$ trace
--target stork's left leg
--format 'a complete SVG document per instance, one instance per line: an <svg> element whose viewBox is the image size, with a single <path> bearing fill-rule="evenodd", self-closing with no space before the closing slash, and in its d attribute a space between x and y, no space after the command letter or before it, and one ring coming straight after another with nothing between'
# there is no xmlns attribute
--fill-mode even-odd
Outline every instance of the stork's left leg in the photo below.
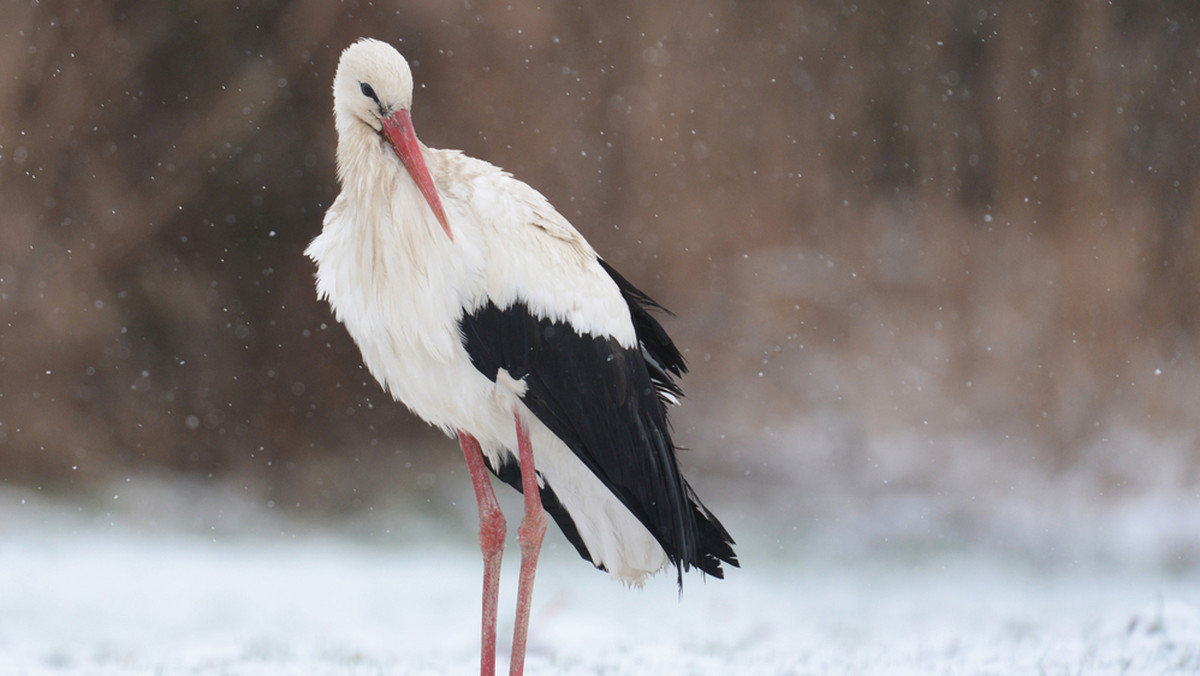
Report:
<svg viewBox="0 0 1200 676"><path fill-rule="evenodd" d="M541 502L532 450L527 427L518 412L514 412L525 509L525 513L518 530L518 537L521 553L521 562L517 610L510 667L510 676L522 676L527 639L533 583L539 554L547 524L547 518Z"/></svg>
<svg viewBox="0 0 1200 676"><path fill-rule="evenodd" d="M495 668L496 624L500 569L506 533L506 524L492 488L479 443L472 435L459 430L458 435L475 491L479 510L480 523L479 540L484 562L481 650L481 676L494 676Z"/></svg>

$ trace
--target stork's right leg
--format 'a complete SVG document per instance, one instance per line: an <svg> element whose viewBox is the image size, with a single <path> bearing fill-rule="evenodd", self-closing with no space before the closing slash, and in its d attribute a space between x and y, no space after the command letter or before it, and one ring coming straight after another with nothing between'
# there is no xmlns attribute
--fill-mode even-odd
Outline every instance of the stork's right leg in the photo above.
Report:
<svg viewBox="0 0 1200 676"><path fill-rule="evenodd" d="M474 488L478 505L480 521L479 539L484 562L481 657L481 676L493 676L495 671L496 630L499 576L506 533L506 523L495 497L478 441L472 436L460 430L458 435Z"/></svg>

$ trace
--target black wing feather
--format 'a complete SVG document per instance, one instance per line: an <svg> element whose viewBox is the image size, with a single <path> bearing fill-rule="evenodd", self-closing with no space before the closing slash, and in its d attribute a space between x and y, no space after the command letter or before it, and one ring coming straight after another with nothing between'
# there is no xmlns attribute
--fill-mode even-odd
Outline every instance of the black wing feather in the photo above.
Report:
<svg viewBox="0 0 1200 676"><path fill-rule="evenodd" d="M682 394L672 377L687 371L683 358L659 323L647 311L659 306L602 262L628 303L641 349L624 348L612 338L581 334L568 324L537 316L521 301L502 309L490 301L461 319L464 344L476 368L493 381L501 368L528 386L523 401L536 417L559 437L656 538L680 573L694 566L715 577L723 577L721 562L738 565L729 534L701 503L679 472L661 393ZM561 516L552 514L569 538L578 534L560 505ZM572 540L585 559L587 548Z"/></svg>
<svg viewBox="0 0 1200 676"><path fill-rule="evenodd" d="M683 357L659 322L650 313L650 309L671 313L643 292L635 287L603 260L599 258L600 265L617 285L629 307L637 336L644 350L660 369L667 371L677 377L681 376L688 371Z"/></svg>

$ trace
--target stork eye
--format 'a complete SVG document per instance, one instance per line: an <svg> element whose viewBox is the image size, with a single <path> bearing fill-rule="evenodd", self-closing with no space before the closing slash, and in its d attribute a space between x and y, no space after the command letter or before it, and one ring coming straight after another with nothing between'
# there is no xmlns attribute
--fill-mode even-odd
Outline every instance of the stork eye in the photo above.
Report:
<svg viewBox="0 0 1200 676"><path fill-rule="evenodd" d="M360 89L363 94L368 97L372 99L377 103L379 102L378 98L374 90L369 84L365 83L360 83Z"/></svg>

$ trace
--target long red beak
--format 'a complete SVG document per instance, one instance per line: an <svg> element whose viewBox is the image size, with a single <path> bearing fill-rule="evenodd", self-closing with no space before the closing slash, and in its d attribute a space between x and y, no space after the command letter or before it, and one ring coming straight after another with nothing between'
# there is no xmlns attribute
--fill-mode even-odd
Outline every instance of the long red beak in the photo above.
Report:
<svg viewBox="0 0 1200 676"><path fill-rule="evenodd" d="M383 120L383 132L395 152L416 184L448 236L453 241L453 234L435 186L424 161L414 130L409 112L405 110L399 110Z"/></svg>

